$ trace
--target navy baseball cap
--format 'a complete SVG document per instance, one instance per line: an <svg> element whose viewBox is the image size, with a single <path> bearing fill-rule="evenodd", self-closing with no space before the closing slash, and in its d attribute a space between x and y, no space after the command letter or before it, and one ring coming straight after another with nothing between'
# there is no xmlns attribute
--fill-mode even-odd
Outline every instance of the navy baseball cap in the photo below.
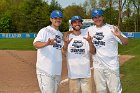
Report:
<svg viewBox="0 0 140 93"><path fill-rule="evenodd" d="M93 9L92 12L92 17L101 16L103 16L103 10L101 9Z"/></svg>
<svg viewBox="0 0 140 93"><path fill-rule="evenodd" d="M79 16L73 16L71 19L71 23L77 20L81 21L82 22L83 22L82 18Z"/></svg>
<svg viewBox="0 0 140 93"><path fill-rule="evenodd" d="M50 16L50 18L63 18L63 16L62 12L58 10L54 10L54 12L53 10Z"/></svg>

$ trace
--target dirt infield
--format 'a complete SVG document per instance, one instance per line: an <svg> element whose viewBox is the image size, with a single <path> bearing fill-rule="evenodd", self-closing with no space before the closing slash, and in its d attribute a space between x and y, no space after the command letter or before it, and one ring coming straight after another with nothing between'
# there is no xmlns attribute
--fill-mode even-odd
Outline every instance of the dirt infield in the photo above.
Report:
<svg viewBox="0 0 140 93"><path fill-rule="evenodd" d="M33 51L13 51L8 50L4 51L0 51L0 65L1 63L0 71L1 75L0 76L0 93L40 93L38 92L39 90L37 84L37 82L35 72L35 63L36 53Z"/></svg>
<svg viewBox="0 0 140 93"><path fill-rule="evenodd" d="M7 50L0 50L0 93L40 93L39 90L37 81L35 71L36 55L36 51L25 51ZM68 93L68 82L63 84L59 87L59 89L58 93ZM65 57L62 58L64 58L63 63L62 80L66 79L67 77L67 67L65 63ZM128 55L123 55L125 56L120 56L121 61L121 65L122 64L134 56L129 57L131 56ZM95 93L94 89L93 90L94 92L92 93ZM93 84L93 88L95 87Z"/></svg>

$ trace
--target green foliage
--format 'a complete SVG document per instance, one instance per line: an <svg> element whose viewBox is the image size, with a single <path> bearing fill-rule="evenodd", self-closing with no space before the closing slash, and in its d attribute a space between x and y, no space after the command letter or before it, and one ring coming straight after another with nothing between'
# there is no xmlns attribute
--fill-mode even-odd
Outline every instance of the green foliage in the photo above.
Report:
<svg viewBox="0 0 140 93"><path fill-rule="evenodd" d="M118 19L119 14L118 16L119 12L113 8L107 8L104 10L104 14L105 20L106 22L112 24L117 25Z"/></svg>
<svg viewBox="0 0 140 93"><path fill-rule="evenodd" d="M106 22L112 24L117 25L118 23L118 17L119 15L117 5L113 7L108 7L109 3L107 0L99 0L99 2L95 2L97 1L95 0L88 2L86 2L85 5L82 6L78 5L71 5L65 8L62 8L59 3L55 0L52 0L50 4L44 0L0 0L0 32L6 33L7 32L13 33L30 32L37 32L43 27L50 25L50 13L54 10L60 10L63 12L64 16L64 17L60 30L61 31L63 32L68 30L69 28L68 20L74 15L79 15L83 18L91 18L91 10L93 8L100 7L104 8L105 12L105 15L104 15ZM140 9L138 8L139 2L137 1L135 1L133 5L134 5L136 10L135 11L133 10L132 12L131 6L123 10L130 10L122 12L124 17L129 11L129 19L127 15L126 18L123 17L122 22L121 30L124 31L135 31L140 31L140 16L138 10ZM117 0L112 0L110 1L114 2ZM90 9L87 9L88 6ZM99 3L99 7L98 4L95 3ZM127 6L127 5L128 4L124 5ZM97 6L93 6L94 5L95 5Z"/></svg>
<svg viewBox="0 0 140 93"><path fill-rule="evenodd" d="M62 9L60 5L61 4L57 4L59 3L55 0L52 0L50 5L49 6L49 10L48 8L50 14L53 10L61 10L62 12Z"/></svg>
<svg viewBox="0 0 140 93"><path fill-rule="evenodd" d="M124 19L125 23L124 21L122 31L124 31L127 32L125 31L131 32L135 32L135 25L134 27L135 22L133 17L131 18L127 18L125 21Z"/></svg>
<svg viewBox="0 0 140 93"><path fill-rule="evenodd" d="M49 25L50 21L48 20L50 20L49 16L46 15L49 15L49 12L45 10L49 9L48 8L48 6L43 6L45 7L36 7L36 8L32 10L34 11L30 14L30 18L32 19L28 20L30 24L28 27L29 30L30 28L29 32L38 32L41 28L47 26L45 25Z"/></svg>
<svg viewBox="0 0 140 93"><path fill-rule="evenodd" d="M10 30L12 25L11 20L11 15L6 13L0 18L0 32L10 32Z"/></svg>
<svg viewBox="0 0 140 93"><path fill-rule="evenodd" d="M68 21L72 18L70 17L78 15L81 16L83 18L87 17L86 16L86 14L83 7L81 6L76 5L72 5L70 6L69 6L64 9L64 14L63 12L64 16L64 18L61 28L60 26L60 30L64 32L67 31L68 31L69 27L69 22Z"/></svg>
<svg viewBox="0 0 140 93"><path fill-rule="evenodd" d="M0 16L7 10L9 6L7 2L5 1L7 0L0 0Z"/></svg>
<svg viewBox="0 0 140 93"><path fill-rule="evenodd" d="M13 31L16 32L38 32L39 30L40 29L45 26L48 25L49 25L49 11L47 11L49 8L48 4L44 2L41 1L43 0L28 0L23 2L22 2L19 8L14 10L12 17L12 21L13 25L17 28Z"/></svg>
<svg viewBox="0 0 140 93"><path fill-rule="evenodd" d="M85 12L83 7L81 6L76 5L72 5L67 7L64 9L64 16L66 20L72 19L70 18L73 16L78 15L82 17L83 18L85 18L86 14L86 12Z"/></svg>
<svg viewBox="0 0 140 93"><path fill-rule="evenodd" d="M65 32L69 30L69 24L68 20L67 20L64 18L62 23L59 29L60 29L61 32Z"/></svg>

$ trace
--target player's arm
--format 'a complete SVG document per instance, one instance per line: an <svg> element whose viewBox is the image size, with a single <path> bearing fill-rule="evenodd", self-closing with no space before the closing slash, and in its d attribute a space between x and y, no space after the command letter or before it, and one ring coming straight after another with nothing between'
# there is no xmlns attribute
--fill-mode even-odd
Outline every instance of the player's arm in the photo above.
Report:
<svg viewBox="0 0 140 93"><path fill-rule="evenodd" d="M68 32L64 32L64 37L68 37L69 35L70 34L74 31L66 31Z"/></svg>
<svg viewBox="0 0 140 93"><path fill-rule="evenodd" d="M96 53L96 49L92 41L93 37L90 36L88 31L88 37L86 39L84 36L84 40L85 39L88 41L89 45L89 51L91 54L95 54Z"/></svg>
<svg viewBox="0 0 140 93"><path fill-rule="evenodd" d="M73 33L71 32L73 31L69 31L65 32L63 37L64 43L62 50L63 53L66 53L67 51L68 45L71 41L73 39L69 39L69 34Z"/></svg>
<svg viewBox="0 0 140 93"><path fill-rule="evenodd" d="M49 38L47 42L43 42L39 41L34 42L33 44L35 48L42 48L49 45L53 45L57 43L55 41L54 43L55 39L51 39Z"/></svg>
<svg viewBox="0 0 140 93"><path fill-rule="evenodd" d="M96 49L93 43L94 42L89 42L89 46L90 52L91 54L95 54L96 53Z"/></svg>
<svg viewBox="0 0 140 93"><path fill-rule="evenodd" d="M123 36L122 36L121 32L118 27L114 27L116 26L112 27L114 28L114 32L112 31L113 34L119 38L123 45L127 45L128 43L128 38L127 38Z"/></svg>
<svg viewBox="0 0 140 93"><path fill-rule="evenodd" d="M47 42L43 42L37 41L34 43L33 44L35 48L42 48L48 45Z"/></svg>
<svg viewBox="0 0 140 93"><path fill-rule="evenodd" d="M68 32L64 32L63 38L64 42L64 45L62 49L64 50L62 51L67 51L67 49L69 42L69 35L70 33L71 35L72 31L66 31Z"/></svg>
<svg viewBox="0 0 140 93"><path fill-rule="evenodd" d="M119 36L117 36L121 41L123 45L127 45L128 43L128 38L126 38L121 35Z"/></svg>

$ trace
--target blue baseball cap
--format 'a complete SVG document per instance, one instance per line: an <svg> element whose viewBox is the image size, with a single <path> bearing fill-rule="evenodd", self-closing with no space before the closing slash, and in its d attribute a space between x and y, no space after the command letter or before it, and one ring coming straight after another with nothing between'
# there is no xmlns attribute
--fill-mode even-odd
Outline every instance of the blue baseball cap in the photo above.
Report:
<svg viewBox="0 0 140 93"><path fill-rule="evenodd" d="M103 16L103 10L101 9L93 9L92 12L92 17L101 16Z"/></svg>
<svg viewBox="0 0 140 93"><path fill-rule="evenodd" d="M83 22L82 18L79 16L73 16L71 19L71 23L77 20L81 21L82 22Z"/></svg>
<svg viewBox="0 0 140 93"><path fill-rule="evenodd" d="M54 10L54 12L53 10L50 16L50 18L63 18L63 16L62 12L58 10Z"/></svg>

